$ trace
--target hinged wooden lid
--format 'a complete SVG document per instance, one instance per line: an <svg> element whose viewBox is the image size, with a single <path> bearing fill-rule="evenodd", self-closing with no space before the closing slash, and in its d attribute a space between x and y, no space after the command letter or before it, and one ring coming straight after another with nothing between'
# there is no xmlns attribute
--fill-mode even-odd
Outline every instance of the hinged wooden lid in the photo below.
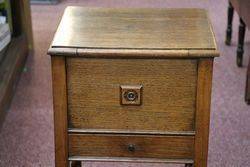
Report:
<svg viewBox="0 0 250 167"><path fill-rule="evenodd" d="M86 55L92 55L104 53L115 55L121 53L131 55L140 52L145 55L162 55L169 54L174 57L179 55L179 53L184 57L190 55L190 50L197 50L198 52L195 57L204 56L202 51L207 50L205 54L211 57L218 56L216 49L216 45L213 33L205 10L201 9L151 9L97 8L68 7L65 12L49 51L49 54L54 55L56 54L61 55ZM207 51L211 51L211 54L207 54Z"/></svg>

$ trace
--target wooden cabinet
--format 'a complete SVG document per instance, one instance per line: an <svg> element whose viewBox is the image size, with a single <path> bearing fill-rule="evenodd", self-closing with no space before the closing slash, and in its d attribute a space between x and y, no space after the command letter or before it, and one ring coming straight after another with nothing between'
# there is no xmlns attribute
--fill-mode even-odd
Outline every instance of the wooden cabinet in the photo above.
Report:
<svg viewBox="0 0 250 167"><path fill-rule="evenodd" d="M212 30L205 11L200 9L113 9L68 7L59 26L54 39L48 52L51 56L52 66L54 105L56 167L81 165L77 162L86 160L117 161L153 162L184 163L188 165L193 164L198 167L205 167L207 163L207 158L209 123L213 60L218 54Z"/></svg>
<svg viewBox="0 0 250 167"><path fill-rule="evenodd" d="M33 48L33 44L32 29L30 11L29 0L11 0L12 17L13 25L13 32L11 41L7 49L3 58L0 63L0 125L3 120L8 109L18 81L24 66L26 58L32 52Z"/></svg>

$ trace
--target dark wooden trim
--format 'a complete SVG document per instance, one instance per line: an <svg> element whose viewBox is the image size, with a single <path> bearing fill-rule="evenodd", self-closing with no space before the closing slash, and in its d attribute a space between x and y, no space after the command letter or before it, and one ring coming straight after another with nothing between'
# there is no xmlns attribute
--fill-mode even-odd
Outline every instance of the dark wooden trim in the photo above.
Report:
<svg viewBox="0 0 250 167"><path fill-rule="evenodd" d="M195 142L195 166L198 167L205 167L207 166L208 146L209 133L210 115L210 110L212 82L213 62L213 58L209 58L211 59L200 59L198 63L198 73L197 94L196 115L196 120L195 125L196 129Z"/></svg>
<svg viewBox="0 0 250 167"><path fill-rule="evenodd" d="M54 115L54 122L55 144L55 157L56 167L67 167L68 165L68 149L67 120L67 102L66 81L66 72L65 61L65 57L60 57L54 56L56 57L52 57L52 75L53 93Z"/></svg>

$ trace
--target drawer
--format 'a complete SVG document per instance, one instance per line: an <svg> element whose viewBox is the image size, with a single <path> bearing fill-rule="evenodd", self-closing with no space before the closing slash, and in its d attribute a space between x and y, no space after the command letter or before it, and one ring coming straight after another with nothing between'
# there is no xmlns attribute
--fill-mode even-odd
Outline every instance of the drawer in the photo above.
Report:
<svg viewBox="0 0 250 167"><path fill-rule="evenodd" d="M197 61L194 59L111 59L77 58L67 58L67 83L68 105L68 114L69 128L76 129L118 130L139 131L160 131L164 132L169 131L194 131L194 117L196 101L197 69ZM142 86L140 94L141 101L141 105L121 105L121 86L129 86L133 85Z"/></svg>
<svg viewBox="0 0 250 167"><path fill-rule="evenodd" d="M69 134L69 158L76 157L120 157L127 158L131 157L136 158L148 158L171 159L194 159L193 151L194 153L194 136L167 136L141 135L129 135L91 134Z"/></svg>

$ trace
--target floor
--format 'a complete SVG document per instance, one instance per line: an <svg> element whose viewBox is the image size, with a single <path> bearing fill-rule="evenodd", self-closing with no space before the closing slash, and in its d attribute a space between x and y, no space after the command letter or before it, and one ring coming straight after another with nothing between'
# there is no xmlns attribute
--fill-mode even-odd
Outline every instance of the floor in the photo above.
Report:
<svg viewBox="0 0 250 167"><path fill-rule="evenodd" d="M154 7L158 8L187 7L196 7L208 9L216 36L218 47L221 53L221 57L215 59L212 97L211 116L210 142L209 147L208 167L250 167L250 106L247 106L244 101L244 93L247 61L250 54L250 35L248 30L246 36L244 61L242 69L236 66L235 54L237 41L238 21L237 15L235 15L232 45L229 47L224 44L225 35L227 4L227 0L174 0L90 0L65 0L57 5L48 6L44 5L32 5L32 12L35 47L35 54L29 57L27 61L26 68L22 75L15 95L7 116L0 133L0 167L54 167L54 161L53 122L51 76L50 59L46 52L52 39L65 7L69 5L109 7ZM111 166L122 167L173 167L177 165L157 164L112 163L85 162L83 167L107 167Z"/></svg>

